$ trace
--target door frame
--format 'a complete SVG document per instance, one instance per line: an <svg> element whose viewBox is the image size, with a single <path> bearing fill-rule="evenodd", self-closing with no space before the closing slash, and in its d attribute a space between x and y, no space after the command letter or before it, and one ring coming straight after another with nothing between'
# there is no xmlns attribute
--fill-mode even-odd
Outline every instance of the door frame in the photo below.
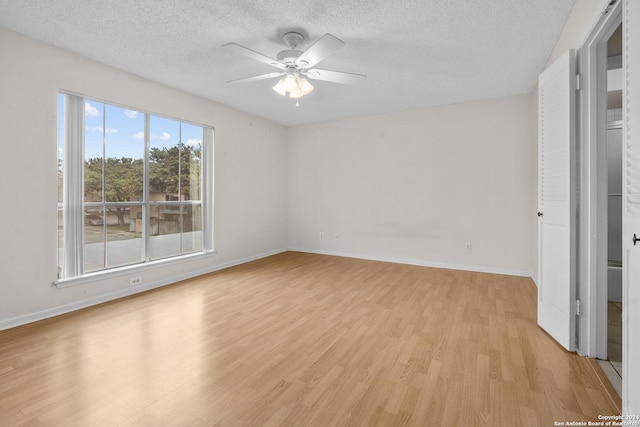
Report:
<svg viewBox="0 0 640 427"><path fill-rule="evenodd" d="M606 89L607 67L606 43L622 21L622 0L613 3L607 0L595 24L586 37L578 52L577 67L581 80L581 88L578 99L579 177L579 198L578 213L579 219L578 242L578 282L577 297L582 303L583 311L577 320L578 338L578 354L603 359L607 359L607 269L608 265L607 248L608 227L607 218L607 158L606 145L600 141L606 141L607 123L607 93Z"/></svg>

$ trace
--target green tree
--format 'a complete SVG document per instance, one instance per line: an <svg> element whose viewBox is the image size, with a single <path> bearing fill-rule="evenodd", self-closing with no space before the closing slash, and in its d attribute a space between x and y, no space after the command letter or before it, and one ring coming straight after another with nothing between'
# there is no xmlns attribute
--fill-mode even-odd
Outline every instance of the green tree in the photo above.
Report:
<svg viewBox="0 0 640 427"><path fill-rule="evenodd" d="M84 193L85 201L92 202L99 202L103 200L103 194L105 202L116 202L143 201L143 195L144 163L142 159L122 158L109 157L105 159L98 157L85 160L84 177ZM193 196L200 197L200 168L201 150L184 144L168 148L151 148L150 156L149 180L152 191L182 195L181 199L187 200ZM125 225L126 207L111 207L107 210L117 216L119 225Z"/></svg>
<svg viewBox="0 0 640 427"><path fill-rule="evenodd" d="M91 158L85 161L84 182L85 201L102 201L103 193L106 202L116 202L139 201L143 200L143 172L144 164L142 159L133 159L125 157L119 158L108 157L104 162L102 158ZM118 217L118 225L125 225L126 207L116 207L107 209ZM104 189L103 186L103 170L104 172Z"/></svg>
<svg viewBox="0 0 640 427"><path fill-rule="evenodd" d="M199 198L200 194L200 166L201 152L200 148L195 148L181 143L177 145L169 148L164 147L160 148L154 147L150 149L150 167L149 176L150 186L153 191L167 193L171 193L182 196L181 199L188 200L194 196Z"/></svg>

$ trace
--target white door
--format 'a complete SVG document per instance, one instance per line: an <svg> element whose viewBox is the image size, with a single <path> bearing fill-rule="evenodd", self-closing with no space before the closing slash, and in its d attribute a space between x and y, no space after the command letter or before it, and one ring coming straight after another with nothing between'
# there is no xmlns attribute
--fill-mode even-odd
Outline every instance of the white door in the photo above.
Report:
<svg viewBox="0 0 640 427"><path fill-rule="evenodd" d="M576 101L575 82L575 50L569 50L539 76L539 158L538 215L539 219L538 238L538 324L548 333L570 352L575 350L575 302L576 280L575 243L576 239L575 224L575 176L575 105Z"/></svg>
<svg viewBox="0 0 640 427"><path fill-rule="evenodd" d="M624 50L623 117L623 243L623 371L622 375L623 389L623 414L640 416L640 250L640 212L640 3L636 0L627 0L624 4L623 12Z"/></svg>

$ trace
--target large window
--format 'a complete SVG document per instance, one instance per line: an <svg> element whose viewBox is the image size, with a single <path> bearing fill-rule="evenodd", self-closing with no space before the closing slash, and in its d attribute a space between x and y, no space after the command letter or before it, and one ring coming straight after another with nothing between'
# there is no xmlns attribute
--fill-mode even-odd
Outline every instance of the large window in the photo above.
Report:
<svg viewBox="0 0 640 427"><path fill-rule="evenodd" d="M213 133L212 128L130 109L74 95L61 93L58 97L59 122L58 141L58 262L60 279L70 279L94 272L212 250L212 202L211 197Z"/></svg>

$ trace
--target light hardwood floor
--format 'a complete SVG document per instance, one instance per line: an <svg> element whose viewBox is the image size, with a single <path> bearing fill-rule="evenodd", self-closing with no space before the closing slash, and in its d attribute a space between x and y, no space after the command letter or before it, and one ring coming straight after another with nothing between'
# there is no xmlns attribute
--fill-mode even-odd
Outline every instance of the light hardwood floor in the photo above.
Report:
<svg viewBox="0 0 640 427"><path fill-rule="evenodd" d="M618 396L622 396L622 302L616 302L608 301L608 305L607 346L607 360L598 360L599 365Z"/></svg>
<svg viewBox="0 0 640 427"><path fill-rule="evenodd" d="M609 360L619 376L621 377L622 373L622 303L608 301L608 341L607 352Z"/></svg>
<svg viewBox="0 0 640 427"><path fill-rule="evenodd" d="M529 279L288 252L149 292L33 324L0 332L0 425L123 426L307 426L411 425L416 426L554 426L554 422L597 420L598 415L620 414L590 361L565 351L536 326L536 287Z"/></svg>

